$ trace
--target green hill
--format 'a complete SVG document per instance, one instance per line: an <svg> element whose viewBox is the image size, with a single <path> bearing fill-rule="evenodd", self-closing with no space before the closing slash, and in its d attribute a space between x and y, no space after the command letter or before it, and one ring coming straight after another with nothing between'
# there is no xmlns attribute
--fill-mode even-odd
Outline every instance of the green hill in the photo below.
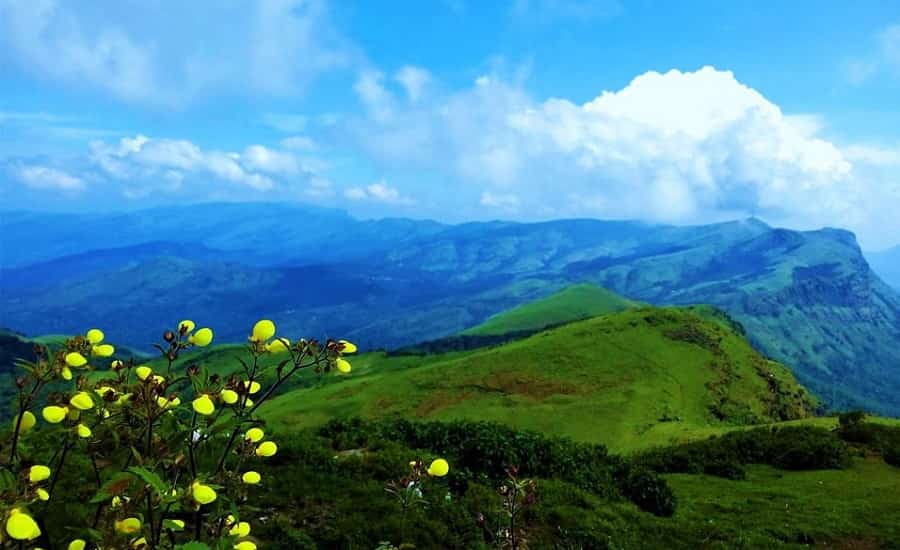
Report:
<svg viewBox="0 0 900 550"><path fill-rule="evenodd" d="M497 335L521 331L535 331L546 327L620 311L637 306L636 302L631 301L601 287L590 284L580 284L569 287L546 298L519 306L491 317L483 323L461 333L467 335Z"/></svg>
<svg viewBox="0 0 900 550"><path fill-rule="evenodd" d="M784 366L761 357L740 334L723 323L682 308L636 308L562 326L498 347L438 355L390 357L380 352L356 357L352 376L311 382L272 401L265 414L273 424L293 428L319 425L334 417L360 416L370 418L396 415L408 418L492 420L514 426L608 445L613 450L628 450L689 439L719 431L722 427L802 418L810 415L815 403Z"/></svg>

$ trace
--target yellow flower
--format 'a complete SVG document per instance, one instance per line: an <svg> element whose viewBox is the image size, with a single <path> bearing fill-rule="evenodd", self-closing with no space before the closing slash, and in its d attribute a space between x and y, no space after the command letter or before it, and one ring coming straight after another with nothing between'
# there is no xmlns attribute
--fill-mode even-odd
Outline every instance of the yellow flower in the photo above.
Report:
<svg viewBox="0 0 900 550"><path fill-rule="evenodd" d="M195 501L201 505L206 505L216 500L217 494L213 488L195 481L192 486L192 496Z"/></svg>
<svg viewBox="0 0 900 550"><path fill-rule="evenodd" d="M434 460L428 468L427 472L430 476L437 477L442 477L446 475L449 471L449 463L444 459L440 458L435 460Z"/></svg>
<svg viewBox="0 0 900 550"><path fill-rule="evenodd" d="M117 400L116 399L115 404L120 406L123 405L129 401L132 395L131 393L127 393L119 396Z"/></svg>
<svg viewBox="0 0 900 550"><path fill-rule="evenodd" d="M141 366L135 367L135 372L137 376L140 380L146 380L153 372L151 368L145 365Z"/></svg>
<svg viewBox="0 0 900 550"><path fill-rule="evenodd" d="M193 409L199 414L205 416L213 414L215 407L211 398L208 395L204 394L193 400L192 405Z"/></svg>
<svg viewBox="0 0 900 550"><path fill-rule="evenodd" d="M60 372L62 378L67 381L71 380L73 377L71 370L68 366L63 366Z"/></svg>
<svg viewBox="0 0 900 550"><path fill-rule="evenodd" d="M120 369L124 367L124 365L123 361L119 360L113 360L111 363L111 369L116 370Z"/></svg>
<svg viewBox="0 0 900 550"><path fill-rule="evenodd" d="M113 355L115 351L114 346L107 344L103 344L101 345L94 345L92 348L92 354L96 356L103 357L108 357Z"/></svg>
<svg viewBox="0 0 900 550"><path fill-rule="evenodd" d="M65 361L68 366L78 368L76 367L81 367L87 364L87 360L81 353L75 352L69 352L65 357Z"/></svg>
<svg viewBox="0 0 900 550"><path fill-rule="evenodd" d="M336 361L336 366L339 371L343 373L349 373L352 368L350 362L342 358L338 358Z"/></svg>
<svg viewBox="0 0 900 550"><path fill-rule="evenodd" d="M180 398L176 396L170 399L161 396L157 398L157 403L160 408L170 409L176 407L180 405Z"/></svg>
<svg viewBox="0 0 900 550"><path fill-rule="evenodd" d="M203 347L207 346L212 342L213 338L213 331L209 328L201 328L195 333L189 337L188 342L194 345L199 347Z"/></svg>
<svg viewBox="0 0 900 550"><path fill-rule="evenodd" d="M86 337L89 343L94 344L98 344L103 341L105 336L103 332L99 329L90 329L86 334Z"/></svg>
<svg viewBox="0 0 900 550"><path fill-rule="evenodd" d="M276 331L274 323L270 320L260 320L254 325L250 339L251 342L259 343L264 342L273 337Z"/></svg>
<svg viewBox="0 0 900 550"><path fill-rule="evenodd" d="M178 325L178 329L180 333L184 329L184 334L190 333L195 329L195 323L191 320L182 320Z"/></svg>
<svg viewBox="0 0 900 550"><path fill-rule="evenodd" d="M257 545L250 541L243 541L234 545L234 550L257 550Z"/></svg>
<svg viewBox="0 0 900 550"><path fill-rule="evenodd" d="M255 427L248 430L245 434L245 439L253 443L259 442L264 436L264 430Z"/></svg>
<svg viewBox="0 0 900 550"><path fill-rule="evenodd" d="M247 399L246 397L244 404L246 409L247 408L252 408L254 404L254 401L248 397Z"/></svg>
<svg viewBox="0 0 900 550"><path fill-rule="evenodd" d="M115 394L115 389L111 387L107 386L102 386L95 388L95 392L99 397L104 398L109 394Z"/></svg>
<svg viewBox="0 0 900 550"><path fill-rule="evenodd" d="M290 341L286 338L279 337L270 342L266 344L266 350L269 352L274 354L287 352L290 347Z"/></svg>
<svg viewBox="0 0 900 550"><path fill-rule="evenodd" d="M116 509L120 507L122 503L122 498L116 495L112 497L110 505L111 510L112 509Z"/></svg>
<svg viewBox="0 0 900 550"><path fill-rule="evenodd" d="M159 385L164 385L165 383L165 377L164 377L160 375L154 375L153 378L154 382L158 384Z"/></svg>
<svg viewBox="0 0 900 550"><path fill-rule="evenodd" d="M244 381L243 384L246 389L249 385L249 394L255 394L259 392L261 388L261 386L258 382L254 381L250 382L248 381Z"/></svg>
<svg viewBox="0 0 900 550"><path fill-rule="evenodd" d="M131 542L131 547L136 549L140 549L148 547L147 541L145 537L141 537L136 539Z"/></svg>
<svg viewBox="0 0 900 550"><path fill-rule="evenodd" d="M23 433L31 429L36 423L36 417L32 412L28 411L24 411L21 416L21 421L18 422L19 426L20 433ZM16 420L14 420L13 425L14 429L16 424Z"/></svg>
<svg viewBox="0 0 900 550"><path fill-rule="evenodd" d="M14 507L10 512L9 516L6 522L6 531L13 539L20 540L32 540L37 538L41 535L41 531L38 525L30 515Z"/></svg>
<svg viewBox="0 0 900 550"><path fill-rule="evenodd" d="M233 526L229 531L229 535L233 536L244 537L248 536L251 530L250 523L242 521Z"/></svg>
<svg viewBox="0 0 900 550"><path fill-rule="evenodd" d="M54 424L61 422L66 416L68 412L68 408L59 406L48 406L43 408L42 413L43 418L49 423Z"/></svg>
<svg viewBox="0 0 900 550"><path fill-rule="evenodd" d="M45 480L49 478L51 474L50 468L44 465L32 465L29 470L29 481L32 483L38 483Z"/></svg>
<svg viewBox="0 0 900 550"><path fill-rule="evenodd" d="M352 354L357 352L357 346L354 344L346 340L339 340L338 343L342 345L341 349L341 353L346 354Z"/></svg>
<svg viewBox="0 0 900 550"><path fill-rule="evenodd" d="M130 517L123 520L118 520L114 522L115 530L120 533L128 535L137 533L141 530L142 524L140 519L136 517Z"/></svg>
<svg viewBox="0 0 900 550"><path fill-rule="evenodd" d="M91 437L92 433L90 428L84 424L78 424L77 429L77 435L82 438L87 438Z"/></svg>
<svg viewBox="0 0 900 550"><path fill-rule="evenodd" d="M255 471L247 471L242 476L242 481L246 484L254 485L260 483L261 479L261 475Z"/></svg>
<svg viewBox="0 0 900 550"><path fill-rule="evenodd" d="M274 442L270 441L265 441L258 446L255 452L257 456L264 457L270 457L276 454L277 450L277 446Z"/></svg>
<svg viewBox="0 0 900 550"><path fill-rule="evenodd" d="M82 539L76 539L71 541L68 546L68 550L84 550L86 547L86 542Z"/></svg>
<svg viewBox="0 0 900 550"><path fill-rule="evenodd" d="M94 407L94 402L89 393L83 391L76 394L70 399L69 403L74 407L79 410L88 410Z"/></svg>
<svg viewBox="0 0 900 550"><path fill-rule="evenodd" d="M45 501L49 500L50 496L49 492L46 490L42 488L36 488L36 493L40 501Z"/></svg>
<svg viewBox="0 0 900 550"><path fill-rule="evenodd" d="M220 391L220 396L223 402L227 404L233 404L237 402L239 396L235 391L228 389L224 389Z"/></svg>

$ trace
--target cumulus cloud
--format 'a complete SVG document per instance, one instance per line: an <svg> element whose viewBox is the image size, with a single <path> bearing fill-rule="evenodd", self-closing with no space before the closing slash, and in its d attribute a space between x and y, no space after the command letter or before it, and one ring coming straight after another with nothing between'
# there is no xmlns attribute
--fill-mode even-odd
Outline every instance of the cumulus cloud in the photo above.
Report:
<svg viewBox="0 0 900 550"><path fill-rule="evenodd" d="M174 3L161 10L155 3L133 0L111 3L73 3L50 0L28 1L0 0L0 60L43 79L102 90L117 98L130 102L169 106L178 105L211 91L233 93L295 94L321 73L346 65L355 54L353 46L332 27L324 0L264 0L248 3Z"/></svg>
<svg viewBox="0 0 900 550"><path fill-rule="evenodd" d="M892 24L881 29L876 33L874 46L868 55L848 59L843 62L842 67L846 80L853 85L862 85L880 73L900 71L900 24Z"/></svg>
<svg viewBox="0 0 900 550"><path fill-rule="evenodd" d="M416 203L412 198L402 195L398 189L390 186L383 180L363 187L353 187L349 188L344 191L344 196L348 199L355 201L371 201L397 205L410 205Z"/></svg>
<svg viewBox="0 0 900 550"><path fill-rule="evenodd" d="M37 189L51 189L67 191L80 191L84 189L85 185L83 180L64 171L56 168L39 165L26 165L22 164L14 167L13 172L14 177L29 187Z"/></svg>
<svg viewBox="0 0 900 550"><path fill-rule="evenodd" d="M114 142L95 141L90 144L90 161L100 172L105 179L119 184L124 195L131 198L142 196L154 189L172 189L183 187L183 182L190 182L189 189L193 195L235 198L247 197L266 192L277 193L286 198L300 194L315 196L325 196L328 187L327 183L307 161L286 150L256 145L247 146L242 152L233 152L204 149L188 140L153 138L139 135Z"/></svg>
<svg viewBox="0 0 900 550"><path fill-rule="evenodd" d="M777 223L798 227L847 224L870 238L878 233L872 225L873 213L885 208L868 197L879 197L881 203L900 204L900 194L885 171L875 169L892 157L888 151L864 153L821 138L824 121L816 115L786 113L759 92L743 84L730 72L707 67L691 72L644 73L619 90L606 91L582 105L560 97L537 101L496 75L480 76L470 88L435 98L423 105L378 95L378 102L390 104L389 118L373 113L355 129L359 141L386 166L420 167L441 172L478 190L482 205L497 207L502 196L515 196L521 213L553 212L555 216L589 216L644 219L680 223L704 222L755 214Z"/></svg>
<svg viewBox="0 0 900 550"><path fill-rule="evenodd" d="M422 97L431 79L430 73L426 70L420 67L412 66L407 65L401 68L394 77L402 85L411 101L416 102Z"/></svg>

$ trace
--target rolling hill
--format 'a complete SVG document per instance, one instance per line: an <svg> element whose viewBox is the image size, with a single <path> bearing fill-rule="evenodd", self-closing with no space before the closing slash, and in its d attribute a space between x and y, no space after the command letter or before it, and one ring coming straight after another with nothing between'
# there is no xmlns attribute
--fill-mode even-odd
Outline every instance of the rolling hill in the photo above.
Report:
<svg viewBox="0 0 900 550"><path fill-rule="evenodd" d="M186 316L216 328L219 341L238 341L261 314L272 318L289 334L354 338L364 349L391 349L455 335L489 321L492 315L551 295L577 283L601 285L631 300L658 305L710 304L723 310L744 327L750 340L763 354L791 366L798 378L833 408L862 407L878 413L900 414L900 296L872 273L852 234L841 230L795 231L773 228L754 218L702 226L667 226L625 221L561 220L537 223L490 222L449 225L413 220L356 220L339 211L294 205L209 204L112 214L71 215L18 212L0 214L4 257L0 280L0 307L5 325L34 334L80 332L88 325L103 326L112 340L145 350L164 327Z"/></svg>
<svg viewBox="0 0 900 550"><path fill-rule="evenodd" d="M766 359L753 350L742 336L723 323L709 320L686 308L635 308L557 327L501 346L441 355L389 357L382 353L368 353L353 360L354 374L291 391L273 401L264 414L273 424L291 429L321 424L333 417L349 416L492 420L519 427L606 444L615 450L634 449L712 433L720 427L795 419L810 416L815 407L813 399L784 366Z"/></svg>
<svg viewBox="0 0 900 550"><path fill-rule="evenodd" d="M636 303L600 287L589 284L581 284L568 287L548 297L512 309L493 316L480 325L466 330L461 334L468 335L500 335L515 332L533 331L556 325L636 307Z"/></svg>

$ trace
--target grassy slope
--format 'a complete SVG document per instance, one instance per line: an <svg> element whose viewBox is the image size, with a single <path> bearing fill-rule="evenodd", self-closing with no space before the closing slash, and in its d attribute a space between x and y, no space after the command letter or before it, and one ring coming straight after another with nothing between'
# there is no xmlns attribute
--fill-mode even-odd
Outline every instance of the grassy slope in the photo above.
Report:
<svg viewBox="0 0 900 550"><path fill-rule="evenodd" d="M536 330L550 326L619 311L637 306L636 302L631 301L601 287L589 284L580 284L569 287L546 298L520 306L493 316L483 323L461 333L468 335L496 335L519 331Z"/></svg>
<svg viewBox="0 0 900 550"><path fill-rule="evenodd" d="M679 499L680 507L677 513L679 523L692 524L709 542L709 548L735 548L808 547L805 543L831 541L828 548L880 548L876 540L900 540L900 524L896 520L900 511L900 471L887 465L875 457L854 460L852 467L846 470L787 472L764 466L749 466L747 480L733 481L711 476L679 474L665 476Z"/></svg>
<svg viewBox="0 0 900 550"><path fill-rule="evenodd" d="M606 444L613 450L630 450L714 433L729 425L808 415L807 395L783 366L764 360L738 335L683 308L641 308L577 322L494 348L432 356L388 357L380 353L356 357L352 376L325 380L317 387L295 390L273 401L265 414L272 423L285 427L315 426L335 416L365 416L399 415L410 418L494 420L516 426ZM770 390L769 373L783 392L777 395Z"/></svg>

